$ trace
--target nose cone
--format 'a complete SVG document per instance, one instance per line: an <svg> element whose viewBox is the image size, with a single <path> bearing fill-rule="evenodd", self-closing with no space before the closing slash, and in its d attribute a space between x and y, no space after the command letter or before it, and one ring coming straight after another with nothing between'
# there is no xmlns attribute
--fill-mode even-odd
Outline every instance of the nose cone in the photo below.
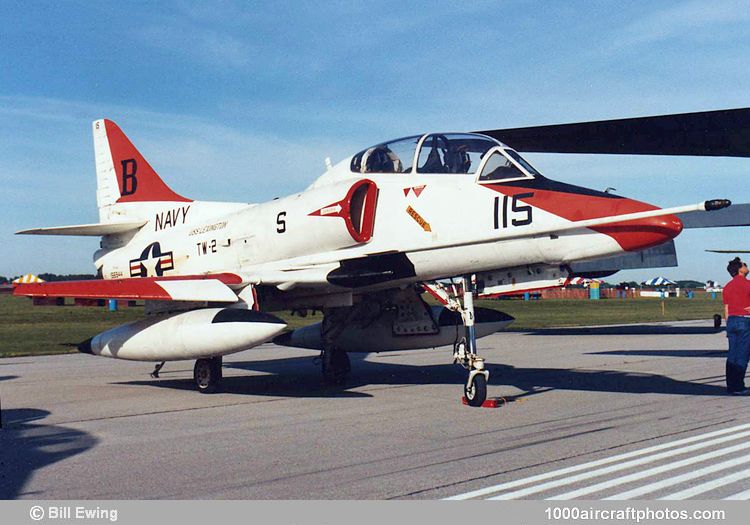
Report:
<svg viewBox="0 0 750 525"><path fill-rule="evenodd" d="M665 215L661 216L630 221L594 228L598 232L608 235L615 239L624 251L638 251L662 244L676 237L683 229L683 222L676 215Z"/></svg>

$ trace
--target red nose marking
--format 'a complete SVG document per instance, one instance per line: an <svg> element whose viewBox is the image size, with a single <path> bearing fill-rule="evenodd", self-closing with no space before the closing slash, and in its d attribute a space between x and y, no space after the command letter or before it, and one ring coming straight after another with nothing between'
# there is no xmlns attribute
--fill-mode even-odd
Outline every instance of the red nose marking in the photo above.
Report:
<svg viewBox="0 0 750 525"><path fill-rule="evenodd" d="M683 230L683 224L674 214L656 217L629 221L591 228L596 231L610 236L626 251L638 251L662 244L676 237Z"/></svg>

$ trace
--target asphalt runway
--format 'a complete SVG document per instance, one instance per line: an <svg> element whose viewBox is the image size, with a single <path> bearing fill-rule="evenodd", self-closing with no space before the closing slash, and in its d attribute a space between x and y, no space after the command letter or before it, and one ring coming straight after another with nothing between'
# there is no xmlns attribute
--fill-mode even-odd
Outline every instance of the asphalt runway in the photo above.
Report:
<svg viewBox="0 0 750 525"><path fill-rule="evenodd" d="M224 358L225 394L202 395L192 390L192 362L167 363L159 379L149 378L152 364L126 362L80 354L0 359L0 395L3 423L0 433L0 497L31 499L323 499L560 498L565 499L750 498L750 399L724 394L725 335L707 321L654 325L561 329L498 333L479 341L480 354L486 357L491 371L489 396L505 398L502 408L469 408L460 402L465 371L450 363L449 348L355 356L350 383L343 389L322 387L314 352L266 345Z"/></svg>

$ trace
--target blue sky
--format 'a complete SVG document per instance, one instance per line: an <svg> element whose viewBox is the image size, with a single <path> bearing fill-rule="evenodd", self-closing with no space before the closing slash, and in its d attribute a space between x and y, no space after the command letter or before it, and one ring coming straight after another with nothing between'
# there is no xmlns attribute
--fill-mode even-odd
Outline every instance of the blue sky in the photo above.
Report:
<svg viewBox="0 0 750 525"><path fill-rule="evenodd" d="M60 273L91 272L96 239L13 236L21 228L97 222L90 121L104 116L117 122L171 187L180 193L201 200L261 201L303 189L324 170L324 158L340 159L381 140L432 130L465 130L523 126L750 106L750 1L738 2L483 2L251 2L24 2L0 0L0 179L2 193L0 275L48 271ZM536 154L527 157L548 177L600 189L612 186L619 193L664 207L721 197L750 203L750 159L716 159ZM680 268L623 272L609 280L649 278L659 273L672 278L724 279L727 256L704 253L704 248L750 248L747 229L686 231L677 240Z"/></svg>

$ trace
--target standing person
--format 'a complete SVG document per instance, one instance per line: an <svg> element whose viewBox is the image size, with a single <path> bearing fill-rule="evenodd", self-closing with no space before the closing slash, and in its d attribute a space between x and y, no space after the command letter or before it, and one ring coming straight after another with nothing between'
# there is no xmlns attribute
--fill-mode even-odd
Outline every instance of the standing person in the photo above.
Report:
<svg viewBox="0 0 750 525"><path fill-rule="evenodd" d="M726 321L726 328L729 346L726 365L726 381L728 393L732 395L750 395L750 389L746 388L744 381L750 355L750 282L746 277L749 271L746 264L737 257L729 262L727 269L732 278L724 288L723 293L724 310Z"/></svg>

